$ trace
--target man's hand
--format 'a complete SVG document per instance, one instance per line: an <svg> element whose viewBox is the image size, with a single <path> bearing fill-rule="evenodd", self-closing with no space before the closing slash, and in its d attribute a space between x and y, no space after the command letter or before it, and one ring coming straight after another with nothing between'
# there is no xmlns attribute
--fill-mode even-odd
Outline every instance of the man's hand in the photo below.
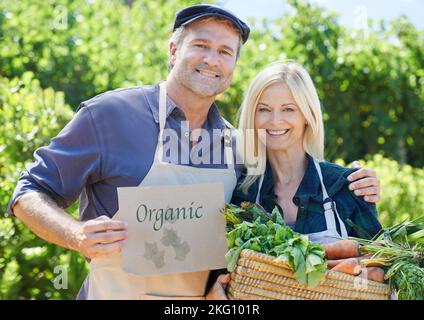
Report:
<svg viewBox="0 0 424 320"><path fill-rule="evenodd" d="M355 195L360 196L364 196L364 200L368 202L375 203L379 201L381 197L380 192L380 183L375 171L371 169L361 167L359 162L355 161L352 165L353 168L361 168L356 171L347 177L350 182L349 189L353 191Z"/></svg>
<svg viewBox="0 0 424 320"><path fill-rule="evenodd" d="M228 300L228 298L225 292L228 284L230 280L230 274L226 274L224 275L220 275L217 279L215 283L206 296L206 300Z"/></svg>
<svg viewBox="0 0 424 320"><path fill-rule="evenodd" d="M95 219L82 223L80 228L75 234L77 246L77 250L89 259L106 257L113 254L118 253L121 251L126 239L128 235L127 230L127 223L122 221L113 220L105 216L101 216Z"/></svg>

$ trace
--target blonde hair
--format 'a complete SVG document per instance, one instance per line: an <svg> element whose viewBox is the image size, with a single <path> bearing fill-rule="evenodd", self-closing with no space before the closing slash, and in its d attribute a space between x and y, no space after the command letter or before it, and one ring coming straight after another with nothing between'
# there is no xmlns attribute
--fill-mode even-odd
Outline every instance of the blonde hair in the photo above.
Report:
<svg viewBox="0 0 424 320"><path fill-rule="evenodd" d="M211 16L212 17L207 17L199 20L206 22L211 21L218 21L229 27L236 32L239 36L239 42L236 55L236 60L238 60L240 55L241 50L243 43L240 30L229 20L221 17ZM180 49L182 44L190 29L188 27L189 25L185 26L182 26L176 29L171 36L168 43L174 43L177 49ZM169 55L168 60L168 67L170 71L174 67L171 61L171 57Z"/></svg>
<svg viewBox="0 0 424 320"><path fill-rule="evenodd" d="M299 64L291 61L284 63L275 63L267 67L256 75L248 89L239 112L239 116L238 127L243 138L239 144L241 154L249 156L255 155L256 161L254 167L247 166L248 170L247 175L239 187L246 193L248 189L265 170L266 164L266 150L263 143L259 143L257 130L254 130L255 134L251 135L245 134L250 130L254 129L254 122L257 104L264 90L274 84L279 83L287 85L291 92L300 110L307 122L303 142L304 151L319 161L323 161L324 147L324 127L320 102L315 87L311 78L307 71Z"/></svg>

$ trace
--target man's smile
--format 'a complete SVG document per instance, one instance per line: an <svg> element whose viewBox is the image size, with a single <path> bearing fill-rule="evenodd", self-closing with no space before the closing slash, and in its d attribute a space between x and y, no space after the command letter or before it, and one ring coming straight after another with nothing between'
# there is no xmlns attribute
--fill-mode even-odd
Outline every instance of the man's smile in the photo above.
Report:
<svg viewBox="0 0 424 320"><path fill-rule="evenodd" d="M196 72L204 76L211 78L218 78L221 76L215 72L207 70L201 69L197 69L196 67Z"/></svg>

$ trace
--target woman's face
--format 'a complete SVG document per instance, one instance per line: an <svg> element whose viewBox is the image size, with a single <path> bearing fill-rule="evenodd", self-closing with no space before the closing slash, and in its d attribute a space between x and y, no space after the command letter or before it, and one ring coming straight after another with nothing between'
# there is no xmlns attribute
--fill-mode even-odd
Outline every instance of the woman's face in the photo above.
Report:
<svg viewBox="0 0 424 320"><path fill-rule="evenodd" d="M307 122L296 103L290 90L286 84L276 83L266 88L260 97L256 108L255 117L255 129L262 129L266 130L266 147L268 151L287 151L290 149L303 149L303 139L305 128Z"/></svg>

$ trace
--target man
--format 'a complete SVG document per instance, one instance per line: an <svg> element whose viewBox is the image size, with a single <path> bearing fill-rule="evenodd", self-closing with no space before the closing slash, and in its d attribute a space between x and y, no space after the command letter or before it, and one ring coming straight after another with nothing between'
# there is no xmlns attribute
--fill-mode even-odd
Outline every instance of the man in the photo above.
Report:
<svg viewBox="0 0 424 320"><path fill-rule="evenodd" d="M250 30L246 24L229 11L212 5L196 5L184 9L175 14L174 33L169 44L169 63L171 70L166 81L158 85L138 87L111 91L95 97L81 104L75 117L51 142L49 146L37 149L34 161L21 176L8 208L40 237L50 242L81 253L90 260L90 274L77 298L115 299L162 298L168 296L193 299L203 296L209 272L199 272L151 277L138 277L123 273L120 254L128 235L126 223L114 215L118 210L117 188L121 187L194 184L199 184L219 181L224 183L225 199L228 203L236 183L237 174L234 168L226 165L225 159L217 164L195 163L180 156L186 152L193 154L198 152L194 133L199 127L210 134L210 144L219 146L219 153L225 155L231 146L226 136L212 135L213 130L224 130L228 127L214 103L215 96L226 90L231 83L233 72L242 44L247 41ZM352 174L357 188L372 197L371 201L378 200L378 182L373 171L362 169ZM167 159L173 165L164 165L160 159L166 157L162 133L166 129L173 129L177 138L169 137L172 144L182 152ZM212 299L225 299L225 284L229 281L228 276L221 276L206 296ZM75 220L62 209L71 205L80 196L80 221Z"/></svg>

